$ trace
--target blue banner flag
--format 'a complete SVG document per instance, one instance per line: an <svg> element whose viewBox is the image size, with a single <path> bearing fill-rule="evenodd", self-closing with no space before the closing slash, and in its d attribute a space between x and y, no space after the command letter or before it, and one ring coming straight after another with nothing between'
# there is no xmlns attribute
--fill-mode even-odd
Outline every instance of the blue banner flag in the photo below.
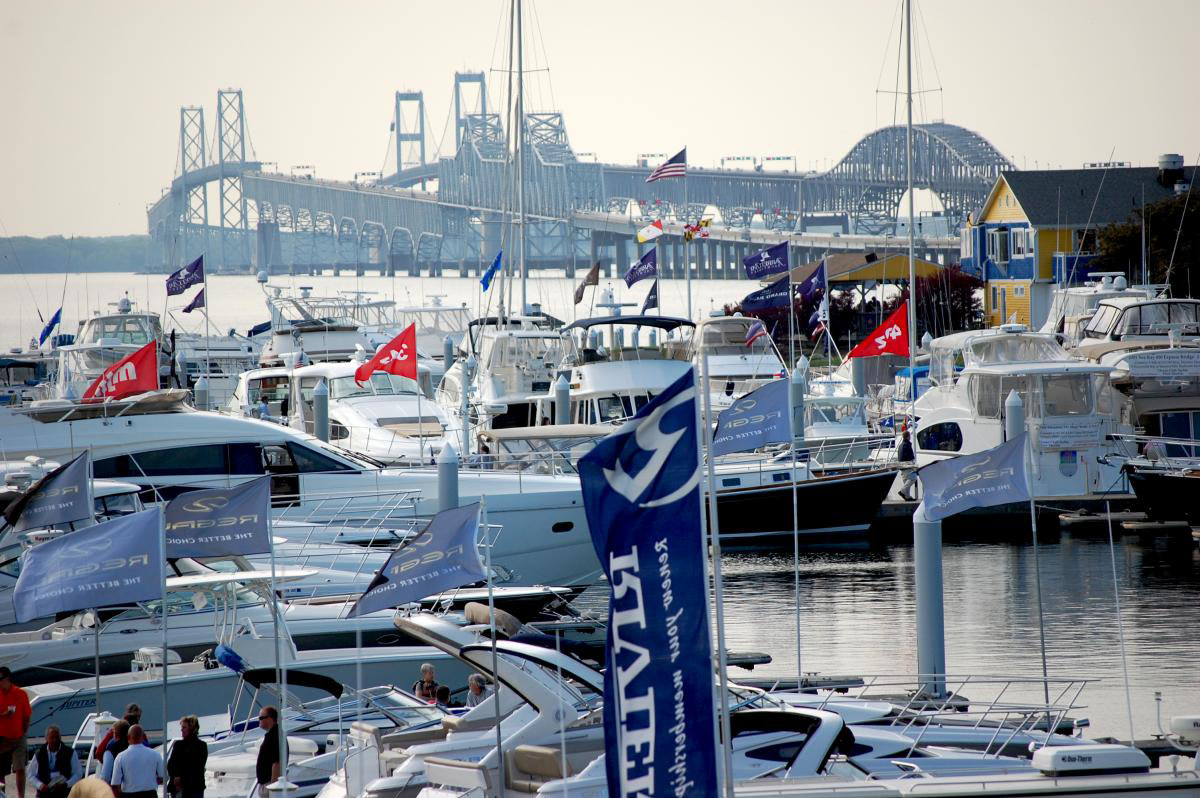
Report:
<svg viewBox="0 0 1200 798"><path fill-rule="evenodd" d="M625 275L624 279L628 287L643 279L657 276L657 248L652 248L647 252L634 264L630 268Z"/></svg>
<svg viewBox="0 0 1200 798"><path fill-rule="evenodd" d="M802 297L805 302L811 302L819 296L818 292L823 293L827 285L826 263L825 259L822 259L816 270L797 286L797 294Z"/></svg>
<svg viewBox="0 0 1200 798"><path fill-rule="evenodd" d="M658 290L658 281L656 278L644 301L640 311L643 316L650 308L659 309Z"/></svg>
<svg viewBox="0 0 1200 798"><path fill-rule="evenodd" d="M205 290L201 289L193 299L182 310L183 313L189 313L197 309L204 308L206 307L205 300Z"/></svg>
<svg viewBox="0 0 1200 798"><path fill-rule="evenodd" d="M351 618L385 609L393 608L485 579L487 575L478 553L477 540L479 526L480 504L476 503L439 512L422 532L404 542L389 558L350 611Z"/></svg>
<svg viewBox="0 0 1200 798"><path fill-rule="evenodd" d="M604 718L608 793L615 798L637 795L713 795L717 794L713 688L714 674L710 646L704 542L700 528L699 459L695 402L695 376L691 369L579 461L583 498L592 540L611 587L606 652Z"/></svg>
<svg viewBox="0 0 1200 798"><path fill-rule="evenodd" d="M62 308L60 307L52 316L42 329L39 336L38 342L40 347L49 338L53 331L61 322Z"/></svg>
<svg viewBox="0 0 1200 798"><path fill-rule="evenodd" d="M1024 458L1027 434L1023 433L1018 437L984 452L959 456L936 462L921 468L918 472L924 494L925 517L931 520L939 520L969 509L1026 501L1030 498L1024 467Z"/></svg>
<svg viewBox="0 0 1200 798"><path fill-rule="evenodd" d="M161 597L164 561L161 552L161 511L156 508L124 516L70 533L33 547L24 554L22 567L13 592L13 601L17 622L24 623L39 617L83 609L127 604Z"/></svg>
<svg viewBox="0 0 1200 798"><path fill-rule="evenodd" d="M93 512L89 489L90 469L89 451L85 451L71 461L58 467L44 476L6 509L4 515L14 532L19 533L29 529L38 529L92 518Z"/></svg>
<svg viewBox="0 0 1200 798"><path fill-rule="evenodd" d="M717 428L712 441L712 453L717 456L734 452L750 451L771 444L791 441L790 416L790 400L788 380L780 379L768 383L741 397L719 414Z"/></svg>
<svg viewBox="0 0 1200 798"><path fill-rule="evenodd" d="M489 288L492 281L496 274L502 267L502 260L503 252L499 249L493 261L481 277L480 282L482 286L482 290L486 292Z"/></svg>
<svg viewBox="0 0 1200 798"><path fill-rule="evenodd" d="M750 293L742 300L741 307L742 313L747 314L788 307L789 282L786 278L777 281L757 291Z"/></svg>
<svg viewBox="0 0 1200 798"><path fill-rule="evenodd" d="M782 242L776 245L763 249L743 259L747 277L753 279L761 279L776 274L788 271L790 267L788 242Z"/></svg>
<svg viewBox="0 0 1200 798"><path fill-rule="evenodd" d="M193 261L170 275L166 281L167 296L172 296L184 293L188 287L204 282L203 254Z"/></svg>
<svg viewBox="0 0 1200 798"><path fill-rule="evenodd" d="M270 503L270 477L264 476L229 489L205 489L186 492L169 501L164 510L166 553L167 558L243 555L265 553L271 550L269 525Z"/></svg>

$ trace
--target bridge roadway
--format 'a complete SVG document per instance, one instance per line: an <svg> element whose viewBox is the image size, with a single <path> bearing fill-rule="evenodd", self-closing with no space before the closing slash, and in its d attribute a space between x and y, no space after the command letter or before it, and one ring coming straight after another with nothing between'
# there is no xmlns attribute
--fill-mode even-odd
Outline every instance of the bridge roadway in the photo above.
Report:
<svg viewBox="0 0 1200 798"><path fill-rule="evenodd" d="M257 205L259 221L274 222L280 237L279 255L271 267L309 273L326 270L419 272L424 265L434 274L450 268L462 274L478 274L498 246L506 215L489 208L442 201L434 191L263 173L243 174L246 196ZM568 275L599 260L605 274L622 273L637 256L636 232L663 211L677 212L672 202L641 206L635 200L618 211L578 209L565 220L542 214L529 214L531 268L562 268ZM789 241L796 264L821 257L824 252L854 250L895 251L905 246L905 240L890 234L855 234L801 231L783 227L769 228L762 222L779 216L768 210L755 225L749 224L752 214L741 215L741 227L714 222L706 239L696 239L688 248L694 277L738 278L742 259L757 249ZM667 217L660 243L661 272L668 277L683 277L683 222ZM958 256L958 236L922 236L917 239L917 255L936 262L948 262ZM493 239L493 245L475 253L457 241L453 249L446 246L445 220L458 217L475 229L478 243ZM558 246L554 229L566 225L575 235L575 248ZM770 182L781 176L754 174L755 178ZM786 175L786 182L798 185L797 175ZM693 203L693 212L698 215L703 208Z"/></svg>
<svg viewBox="0 0 1200 798"><path fill-rule="evenodd" d="M526 124L526 260L531 268L564 269L568 274L597 261L620 272L637 253L636 230L653 219L663 219L667 233L659 242L665 276L684 275L681 223L717 211L708 239L690 248L692 274L738 275L740 258L757 247L786 240L794 246L793 262L803 262L837 249L898 250L896 216L904 190L905 130L892 125L865 135L835 167L820 174L691 168L685 180L646 182L647 168L579 161L570 146L561 114L528 114ZM253 268L305 271L345 269L441 273L444 268L469 273L481 270L502 246L512 254L515 226L509 208L513 187L505 133L496 114L465 115L456 154L406 169L373 185L260 172L261 164L245 162L238 178L254 227L226 230L183 223L184 184L178 178L149 211L149 227L167 263L214 250L212 237L257 235ZM982 202L1000 170L1013 167L990 143L968 129L943 123L914 126L913 149L914 186L935 193L945 210L944 228L954 230ZM917 249L927 259L945 263L958 259L958 239L953 236L923 237ZM187 188L194 193L196 181L229 182L231 163L190 172ZM235 262L222 263L223 268L245 268Z"/></svg>

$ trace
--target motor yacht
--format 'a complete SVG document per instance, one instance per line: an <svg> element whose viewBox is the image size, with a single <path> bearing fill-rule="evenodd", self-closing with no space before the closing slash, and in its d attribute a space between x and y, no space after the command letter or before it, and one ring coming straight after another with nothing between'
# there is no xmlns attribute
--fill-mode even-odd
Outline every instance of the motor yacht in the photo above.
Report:
<svg viewBox="0 0 1200 798"><path fill-rule="evenodd" d="M258 362L259 366L294 366L302 362L344 361L351 359L358 350L375 351L370 339L363 331L359 322L345 313L344 304L323 302L321 298L312 296L310 287L301 286L298 295L284 292L284 288L266 285L266 273L260 273L259 280L265 293L267 307L270 314L270 338L263 346Z"/></svg>
<svg viewBox="0 0 1200 798"><path fill-rule="evenodd" d="M432 377L427 367L419 364L417 380L377 371L361 384L354 376L360 362L352 361L343 363L327 362L292 369L276 368L256 369L242 374L237 388L227 404L227 410L253 417L261 416L261 400L267 399L271 419L309 433L313 432L313 391L319 382L325 381L329 394L330 442L340 448L366 455L387 465L432 463L446 441L449 422L445 413L432 398Z"/></svg>
<svg viewBox="0 0 1200 798"><path fill-rule="evenodd" d="M414 516L431 517L438 509L438 475L433 468L384 468L374 461L320 441L298 430L259 420L196 410L186 403L184 391L158 391L116 401L90 404L50 401L18 409L0 409L0 429L9 457L35 454L64 461L85 447L92 450L94 476L139 484L143 501L160 502L195 488L231 486L265 474L270 476L274 517L316 523L379 524L391 516L410 523ZM493 562L507 570L515 584L590 585L600 570L587 528L577 476L533 475L466 469L459 475L459 497L465 503L487 496L488 523L502 527L492 550Z"/></svg>
<svg viewBox="0 0 1200 798"><path fill-rule="evenodd" d="M738 315L711 316L700 321L691 336L692 362L699 366L701 359L706 356L710 395L714 410L720 410L731 405L736 399L775 379L786 376L787 369L774 345L770 335L762 335L748 345L746 340L749 329L758 320Z"/></svg>
<svg viewBox="0 0 1200 798"><path fill-rule="evenodd" d="M1101 302L1111 298L1151 299L1166 286L1141 286L1129 287L1125 275L1121 272L1093 272L1082 285L1065 286L1054 290L1051 306L1040 332L1057 335L1066 347L1070 348L1085 338L1085 330Z"/></svg>
<svg viewBox="0 0 1200 798"><path fill-rule="evenodd" d="M790 550L797 538L802 545L863 543L896 477L893 469L816 469L807 455L793 459L787 446L764 452L719 456L714 466L721 540L723 547ZM553 473L576 474L576 462L613 429L613 425L567 424L485 431L480 437L489 454L473 459L472 467L535 474Z"/></svg>
<svg viewBox="0 0 1200 798"><path fill-rule="evenodd" d="M917 422L913 444L919 465L995 447L1004 441L1004 402L1014 389L1022 399L1032 454L1030 466L1031 490L1036 497L1086 501L1105 496L1128 496L1119 465L1107 461L1107 455L1126 451L1128 447L1107 437L1133 431L1123 420L1122 397L1109 384L1110 367L1073 359L1050 334L1031 333L1023 325L1006 325L997 329L955 334L952 341L934 341L931 368L933 387L916 402ZM955 372L955 352L962 352L963 369ZM943 381L947 374L958 374L952 383Z"/></svg>

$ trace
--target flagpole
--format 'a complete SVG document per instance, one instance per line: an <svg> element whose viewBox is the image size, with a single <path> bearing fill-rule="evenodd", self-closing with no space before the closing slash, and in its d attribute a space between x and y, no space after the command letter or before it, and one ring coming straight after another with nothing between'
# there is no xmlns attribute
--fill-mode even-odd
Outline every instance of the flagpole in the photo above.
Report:
<svg viewBox="0 0 1200 798"><path fill-rule="evenodd" d="M165 751L168 738L169 717L168 698L168 627L167 586L168 570L167 566L164 518L164 504L158 503L159 552L162 569L162 599L161 603L162 619L162 650L161 654L162 680L162 694L163 750ZM162 798L167 798L168 792L168 780L164 780L162 787ZM97 629L97 638L99 633Z"/></svg>
<svg viewBox="0 0 1200 798"><path fill-rule="evenodd" d="M1032 487L1029 464L1032 456L1032 441L1027 433L1023 456L1023 467L1026 484L1029 488L1028 492L1031 521L1033 552L1040 646L1041 662L1048 725L1047 735L1055 730L1050 722L1050 704L1047 660L1040 567L1039 541L1035 500L1035 493Z"/></svg>
<svg viewBox="0 0 1200 798"><path fill-rule="evenodd" d="M98 716L101 711L100 703L101 697L101 669L100 632L100 618L98 608L92 608L94 628L94 658L95 680L95 712Z"/></svg>
<svg viewBox="0 0 1200 798"><path fill-rule="evenodd" d="M712 428L711 417L711 397L708 388L708 352L702 349L701 366L701 376L703 411L702 440L704 444L699 450L699 456L704 457L707 448L706 475L708 502L708 530L712 549L714 593L716 617L718 659L718 674L720 689L718 712L720 723L726 798L734 798L734 781L732 767L726 644L723 611L723 580L721 572L721 549L714 461L711 445Z"/></svg>
<svg viewBox="0 0 1200 798"><path fill-rule="evenodd" d="M211 375L211 357L210 353L211 337L211 330L208 312L207 275L207 271L204 267L203 254L201 256L201 268L203 276L203 283L202 290L204 294L205 340L205 376Z"/></svg>
<svg viewBox="0 0 1200 798"><path fill-rule="evenodd" d="M502 742L500 699L500 679L498 673L497 634L494 597L494 582L492 568L492 554L493 542L487 522L486 495L480 495L480 527L483 529L487 544L485 549L489 616L490 620L491 650L491 663L493 679L493 694L495 721L499 796L504 796L504 760Z"/></svg>
<svg viewBox="0 0 1200 798"><path fill-rule="evenodd" d="M915 401L916 316L915 303L915 256L913 175L912 164L913 156L912 99L911 0L905 0L906 62L906 103L907 113L906 136L906 185L908 197L908 261L909 281L908 336L909 342L910 390L909 403Z"/></svg>
<svg viewBox="0 0 1200 798"><path fill-rule="evenodd" d="M280 780L284 797L286 798L289 785L287 781L287 769L286 728L285 717L287 705L287 679L286 662L282 655L282 632L286 634L286 626L280 616L281 612L277 598L276 585L276 561L271 523L268 515L268 537L270 545L270 579L269 586L274 625L276 670L281 679L281 698L277 722L279 729L279 744Z"/></svg>
<svg viewBox="0 0 1200 798"><path fill-rule="evenodd" d="M684 266L686 278L688 321L694 321L690 261L690 254L689 241L686 234L686 226L689 222L688 182L686 166L686 154L685 157L685 167L683 179L684 187L684 202L683 223L685 227L684 240Z"/></svg>

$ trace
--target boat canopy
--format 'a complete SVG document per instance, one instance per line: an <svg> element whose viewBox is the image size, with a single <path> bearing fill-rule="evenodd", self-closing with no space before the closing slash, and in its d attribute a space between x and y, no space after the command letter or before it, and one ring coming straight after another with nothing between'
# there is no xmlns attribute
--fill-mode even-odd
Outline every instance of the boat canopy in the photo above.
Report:
<svg viewBox="0 0 1200 798"><path fill-rule="evenodd" d="M695 323L684 318L661 316L638 315L634 316L612 316L581 319L563 328L563 332L575 329L588 329L594 326L623 325L652 327L669 331L680 327L695 328Z"/></svg>
<svg viewBox="0 0 1200 798"><path fill-rule="evenodd" d="M339 699L345 691L345 686L336 680L326 676L308 671L288 669L286 677L288 685L316 689L327 693ZM283 675L281 670L274 668L256 668L246 670L242 675L244 681L259 690L264 684L278 684L283 682Z"/></svg>

